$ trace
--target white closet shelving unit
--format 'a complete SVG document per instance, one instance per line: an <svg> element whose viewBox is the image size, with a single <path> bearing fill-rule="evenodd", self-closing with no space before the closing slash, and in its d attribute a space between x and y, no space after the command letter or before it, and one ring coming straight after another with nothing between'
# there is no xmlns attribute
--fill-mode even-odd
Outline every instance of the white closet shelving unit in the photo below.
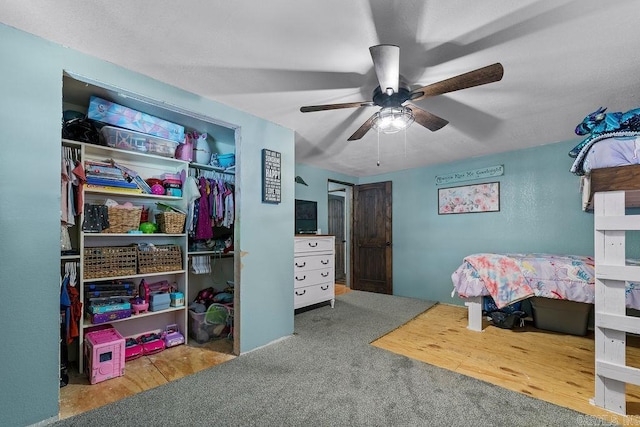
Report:
<svg viewBox="0 0 640 427"><path fill-rule="evenodd" d="M640 215L626 214L626 201L637 195L638 191L609 191L595 193L594 220L596 277L595 318L595 396L592 403L607 410L624 415L626 414L625 383L640 385L640 369L625 365L626 333L640 334L640 318L627 316L625 304L625 282L640 282L640 266L626 265L626 231L640 231Z"/></svg>
<svg viewBox="0 0 640 427"><path fill-rule="evenodd" d="M94 233L79 231L79 272L78 289L84 310L86 306L85 289L88 284L103 284L115 281L126 281L134 284L134 290L144 278L149 283L166 280L187 296L188 290L188 281L186 269L187 238L185 233L173 234L158 233L146 234L106 233ZM131 246L138 243L151 243L155 245L175 245L181 248L182 259L180 268L170 271L161 271L142 274L111 275L107 274L97 277L87 277L85 270L85 249L90 251L94 248ZM137 172L143 177L156 177L166 173L180 173L187 170L188 163L184 161L72 141L63 139L62 146L75 146L81 148L81 161L103 161L111 159ZM141 313L125 318L108 321L124 336L134 336L153 330L163 330L168 324L177 324L181 331L187 332L187 304L180 307L170 307L164 310ZM185 209L182 197L163 196L103 190L96 189L92 190L84 189L84 202L91 204L104 204L105 199L111 199L121 204L129 202L137 206L144 206L149 209L151 216L155 210L155 202L161 202ZM84 333L101 325L92 323L86 315L79 321L78 362L80 373L84 367L83 355ZM80 215L79 224L80 228L85 216Z"/></svg>

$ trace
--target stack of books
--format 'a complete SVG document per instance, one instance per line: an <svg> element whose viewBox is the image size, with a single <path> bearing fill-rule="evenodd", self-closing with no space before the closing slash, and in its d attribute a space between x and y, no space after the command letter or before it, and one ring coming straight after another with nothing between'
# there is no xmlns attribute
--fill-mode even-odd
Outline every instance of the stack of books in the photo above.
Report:
<svg viewBox="0 0 640 427"><path fill-rule="evenodd" d="M127 175L119 168L110 163L93 161L85 161L86 188L99 190L121 192L142 193L143 191L136 182Z"/></svg>

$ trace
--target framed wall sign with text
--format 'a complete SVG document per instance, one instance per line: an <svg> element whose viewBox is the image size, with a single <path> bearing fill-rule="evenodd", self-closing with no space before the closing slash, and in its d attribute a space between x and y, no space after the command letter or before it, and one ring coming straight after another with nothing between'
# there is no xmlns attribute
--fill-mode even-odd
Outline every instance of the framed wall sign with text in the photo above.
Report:
<svg viewBox="0 0 640 427"><path fill-rule="evenodd" d="M281 203L281 153L263 148L262 153L263 188L262 197L262 201L265 203Z"/></svg>

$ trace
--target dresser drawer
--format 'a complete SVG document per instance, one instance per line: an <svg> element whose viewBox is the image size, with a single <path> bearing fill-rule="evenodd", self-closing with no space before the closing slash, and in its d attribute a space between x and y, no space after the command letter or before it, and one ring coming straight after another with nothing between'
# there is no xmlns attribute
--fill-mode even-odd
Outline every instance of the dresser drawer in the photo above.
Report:
<svg viewBox="0 0 640 427"><path fill-rule="evenodd" d="M334 287L334 282L328 282L294 289L294 308L298 308L325 301L333 300L335 296Z"/></svg>
<svg viewBox="0 0 640 427"><path fill-rule="evenodd" d="M330 254L313 255L301 256L296 256L294 260L294 272L310 270L321 269L334 268L334 257L332 253Z"/></svg>
<svg viewBox="0 0 640 427"><path fill-rule="evenodd" d="M333 283L335 279L335 274L333 268L326 268L322 269L301 271L294 271L294 288L304 287L305 286L314 285L325 282L329 282Z"/></svg>
<svg viewBox="0 0 640 427"><path fill-rule="evenodd" d="M312 252L325 251L334 251L334 236L328 237L296 237L294 241L294 251L296 255L300 253Z"/></svg>

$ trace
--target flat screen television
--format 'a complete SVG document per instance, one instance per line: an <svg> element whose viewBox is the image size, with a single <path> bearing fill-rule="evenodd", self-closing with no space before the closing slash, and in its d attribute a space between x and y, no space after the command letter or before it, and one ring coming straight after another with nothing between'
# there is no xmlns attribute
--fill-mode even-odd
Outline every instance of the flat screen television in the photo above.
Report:
<svg viewBox="0 0 640 427"><path fill-rule="evenodd" d="M315 201L300 200L296 199L295 202L295 234L315 234L317 229L317 202Z"/></svg>

